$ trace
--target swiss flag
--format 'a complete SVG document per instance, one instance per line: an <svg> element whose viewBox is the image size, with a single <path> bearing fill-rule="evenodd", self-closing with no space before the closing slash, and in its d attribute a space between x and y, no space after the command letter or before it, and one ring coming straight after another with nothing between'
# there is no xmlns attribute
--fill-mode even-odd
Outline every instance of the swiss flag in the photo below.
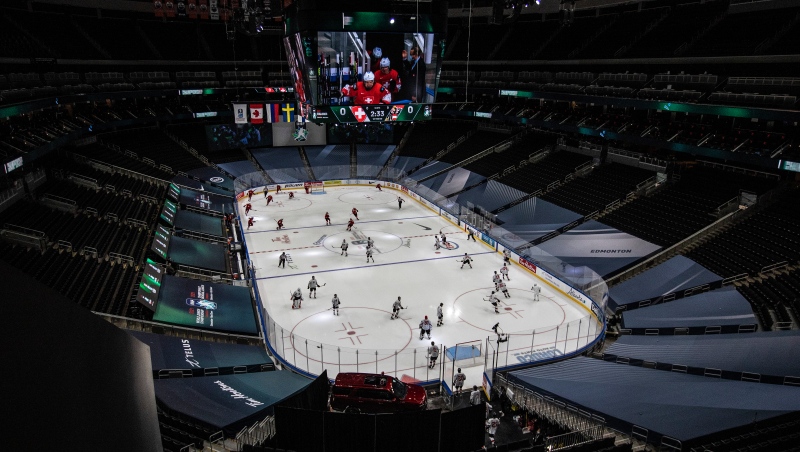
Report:
<svg viewBox="0 0 800 452"><path fill-rule="evenodd" d="M351 111L356 118L358 122L369 122L369 120L366 113L361 106L352 106L350 107Z"/></svg>
<svg viewBox="0 0 800 452"><path fill-rule="evenodd" d="M263 104L250 104L250 122L253 124L263 124Z"/></svg>

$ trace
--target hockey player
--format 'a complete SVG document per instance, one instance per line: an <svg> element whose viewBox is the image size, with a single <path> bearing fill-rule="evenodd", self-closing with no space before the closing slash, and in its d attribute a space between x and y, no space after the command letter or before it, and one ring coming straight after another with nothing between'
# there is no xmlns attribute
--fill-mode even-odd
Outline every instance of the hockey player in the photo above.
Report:
<svg viewBox="0 0 800 452"><path fill-rule="evenodd" d="M437 316L438 320L437 323L437 327L439 326L443 326L443 303L439 303L441 304L437 307Z"/></svg>
<svg viewBox="0 0 800 452"><path fill-rule="evenodd" d="M439 355L439 347L435 345L435 341L432 341L430 347L428 347L428 354L430 361L428 368L433 369L435 366L436 361Z"/></svg>
<svg viewBox="0 0 800 452"><path fill-rule="evenodd" d="M269 190L268 192L268 188L266 185L264 188L264 198L266 199L268 196Z"/></svg>
<svg viewBox="0 0 800 452"><path fill-rule="evenodd" d="M506 285L504 281L500 280L497 284L497 289L498 291L503 293L505 297L506 298L510 298L510 294L509 293Z"/></svg>
<svg viewBox="0 0 800 452"><path fill-rule="evenodd" d="M276 187L276 194L279 194L281 191L281 187L282 186L278 185Z"/></svg>
<svg viewBox="0 0 800 452"><path fill-rule="evenodd" d="M354 224L354 220L351 218L350 218L346 229L347 231L351 231L351 229Z"/></svg>
<svg viewBox="0 0 800 452"><path fill-rule="evenodd" d="M495 435L500 424L500 420L497 417L497 412L492 412L489 419L486 422L487 429L489 437L491 442L491 446L494 447L495 445Z"/></svg>
<svg viewBox="0 0 800 452"><path fill-rule="evenodd" d="M496 290L498 290L498 284L501 280L501 278L497 271L494 271L494 274L492 278L492 281L495 286Z"/></svg>
<svg viewBox="0 0 800 452"><path fill-rule="evenodd" d="M376 187L379 191L382 191L382 187L380 183L378 183L377 182Z"/></svg>
<svg viewBox="0 0 800 452"><path fill-rule="evenodd" d="M249 217L247 227L248 231L250 227L253 226L254 222L254 217Z"/></svg>
<svg viewBox="0 0 800 452"><path fill-rule="evenodd" d="M502 279L511 281L510 280L510 277L508 276L509 272L508 266L504 264L502 268L501 266L500 272L502 276Z"/></svg>
<svg viewBox="0 0 800 452"><path fill-rule="evenodd" d="M279 258L279 262L278 266L281 267L285 268L286 260L287 260L287 256L285 252L282 252Z"/></svg>
<svg viewBox="0 0 800 452"><path fill-rule="evenodd" d="M367 263L369 263L371 259L374 264L374 261L373 252L372 248L369 248L369 246L366 250Z"/></svg>
<svg viewBox="0 0 800 452"><path fill-rule="evenodd" d="M499 302L499 300L495 294L495 291L492 291L488 299L489 302L493 305L495 313L499 314L498 306Z"/></svg>
<svg viewBox="0 0 800 452"><path fill-rule="evenodd" d="M461 368L458 368L458 372L454 375L453 382L454 390L454 394L459 395L463 393L463 385L466 379L466 375L462 373Z"/></svg>
<svg viewBox="0 0 800 452"><path fill-rule="evenodd" d="M313 298L317 298L316 295L316 290L320 285L313 275L311 279L308 284L309 294L309 299L310 297L311 299L313 294Z"/></svg>
<svg viewBox="0 0 800 452"><path fill-rule="evenodd" d="M371 248L374 247L374 241L370 238L372 237L368 237L367 242L367 248Z"/></svg>
<svg viewBox="0 0 800 452"><path fill-rule="evenodd" d="M356 220L359 220L358 215L358 209L354 207L351 212L352 212L352 215L355 216Z"/></svg>
<svg viewBox="0 0 800 452"><path fill-rule="evenodd" d="M397 199L398 201L399 209L403 208L402 207L402 203L404 202L403 198L399 197Z"/></svg>
<svg viewBox="0 0 800 452"><path fill-rule="evenodd" d="M506 265L510 264L510 251L507 249L506 248L503 252L504 265Z"/></svg>
<svg viewBox="0 0 800 452"><path fill-rule="evenodd" d="M247 215L251 209L252 207L251 203L247 203L246 205L245 203L245 214Z"/></svg>
<svg viewBox="0 0 800 452"><path fill-rule="evenodd" d="M301 289L298 286L297 290L291 295L292 306L292 309L301 309L302 299L303 301Z"/></svg>
<svg viewBox="0 0 800 452"><path fill-rule="evenodd" d="M282 218L278 220L277 221L277 230L279 230L283 228L283 220Z"/></svg>
<svg viewBox="0 0 800 452"><path fill-rule="evenodd" d="M396 70L390 68L390 61L387 57L380 60L380 70L375 73L375 77L376 83L382 85L389 93L396 94L400 91L401 85L401 81Z"/></svg>
<svg viewBox="0 0 800 452"><path fill-rule="evenodd" d="M291 191L289 193L289 199L293 199L294 197L294 193L295 192Z"/></svg>
<svg viewBox="0 0 800 452"><path fill-rule="evenodd" d="M392 310L393 310L392 314L391 319L399 318L399 311L400 309L404 309L406 308L402 306L401 301L401 297L398 296L397 300L393 303L393 305Z"/></svg>
<svg viewBox="0 0 800 452"><path fill-rule="evenodd" d="M480 404L482 399L481 394L481 393L478 388L477 385L473 385L473 389L470 394L470 405L474 406Z"/></svg>
<svg viewBox="0 0 800 452"><path fill-rule="evenodd" d="M269 206L270 202L274 201L273 200L273 199L272 195L268 195L266 199L267 199L267 206Z"/></svg>
<svg viewBox="0 0 800 452"><path fill-rule="evenodd" d="M339 310L340 301L337 294L334 294L332 301L332 306L333 314L337 316L339 315L338 309Z"/></svg>
<svg viewBox="0 0 800 452"><path fill-rule="evenodd" d="M462 264L460 268L463 269L463 267L465 264L469 265L470 268L472 268L471 261L472 261L471 256L470 258L466 252L464 255L464 256L461 261Z"/></svg>
<svg viewBox="0 0 800 452"><path fill-rule="evenodd" d="M541 292L541 287L536 284L535 283L531 289L532 290L534 295L532 296L534 297L533 301L539 301L539 297Z"/></svg>
<svg viewBox="0 0 800 452"><path fill-rule="evenodd" d="M470 239L475 242L476 242L475 235L473 230L468 228L468 234L467 241L471 240Z"/></svg>
<svg viewBox="0 0 800 452"><path fill-rule="evenodd" d="M347 255L348 246L349 246L345 239L343 239L343 241L341 245L341 249L342 251L340 255L345 255L347 258L348 254Z"/></svg>
<svg viewBox="0 0 800 452"><path fill-rule="evenodd" d="M326 222L326 225L331 225L331 223L330 216L328 212L326 212L324 217Z"/></svg>
<svg viewBox="0 0 800 452"><path fill-rule="evenodd" d="M432 325L430 321L426 315L422 321L421 321L419 325L420 329L420 340L422 340L424 334L427 334L427 338L430 339L430 335L432 327Z"/></svg>
<svg viewBox="0 0 800 452"><path fill-rule="evenodd" d="M447 242L446 236L444 232L441 232L441 241L443 246L446 246Z"/></svg>
<svg viewBox="0 0 800 452"><path fill-rule="evenodd" d="M356 83L354 87L348 84L343 87L341 91L343 96L354 97L354 105L381 104L387 104L391 103L391 93L381 85L375 82L375 76L373 72L369 71L363 75L363 81Z"/></svg>
<svg viewBox="0 0 800 452"><path fill-rule="evenodd" d="M435 250L439 250L441 247L439 237L438 235L434 235L435 239Z"/></svg>
<svg viewBox="0 0 800 452"><path fill-rule="evenodd" d="M253 193L254 195L254 190L250 189L247 194L248 196L248 201L249 203L252 199Z"/></svg>

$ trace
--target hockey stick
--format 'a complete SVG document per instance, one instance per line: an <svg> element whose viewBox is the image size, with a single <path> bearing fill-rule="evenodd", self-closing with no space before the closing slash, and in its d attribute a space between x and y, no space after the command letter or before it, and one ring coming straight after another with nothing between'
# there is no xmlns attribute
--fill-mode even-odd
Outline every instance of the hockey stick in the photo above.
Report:
<svg viewBox="0 0 800 452"><path fill-rule="evenodd" d="M324 287L327 283L324 283L320 285L322 286L320 287Z"/></svg>

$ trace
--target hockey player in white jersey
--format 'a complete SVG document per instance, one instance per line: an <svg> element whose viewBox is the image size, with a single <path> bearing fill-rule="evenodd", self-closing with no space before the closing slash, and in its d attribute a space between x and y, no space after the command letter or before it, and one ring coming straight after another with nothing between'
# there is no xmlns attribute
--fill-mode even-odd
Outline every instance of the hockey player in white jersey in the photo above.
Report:
<svg viewBox="0 0 800 452"><path fill-rule="evenodd" d="M420 331L420 340L422 340L424 334L427 334L427 338L430 339L431 330L432 328L432 324L428 318L428 316L425 316L423 320L421 321L419 325Z"/></svg>
<svg viewBox="0 0 800 452"><path fill-rule="evenodd" d="M430 361L428 367L432 370L435 366L436 361L439 355L439 347L434 344L436 343L432 341L430 347L428 347L428 353L427 353Z"/></svg>
<svg viewBox="0 0 800 452"><path fill-rule="evenodd" d="M453 382L454 390L454 394L459 395L463 393L463 386L466 379L466 375L462 373L461 368L458 368L458 372L454 375Z"/></svg>
<svg viewBox="0 0 800 452"><path fill-rule="evenodd" d="M495 291L492 291L489 297L483 300L489 301L492 305L493 305L495 313L499 313L498 307L499 301L495 293Z"/></svg>
<svg viewBox="0 0 800 452"><path fill-rule="evenodd" d="M486 421L486 425L489 437L491 442L491 446L494 447L495 445L495 435L500 424L500 421L497 416L497 412L492 412L489 419Z"/></svg>
<svg viewBox="0 0 800 452"><path fill-rule="evenodd" d="M342 243L340 247L341 247L341 251L342 250L340 255L345 255L346 257L348 256L347 252L348 248L348 245L345 238Z"/></svg>
<svg viewBox="0 0 800 452"><path fill-rule="evenodd" d="M333 314L337 316L339 315L339 310L340 300L337 294L334 294L332 301L332 306Z"/></svg>
<svg viewBox="0 0 800 452"><path fill-rule="evenodd" d="M435 239L435 246L434 244L435 250L439 250L441 247L439 237L438 235L434 235Z"/></svg>
<svg viewBox="0 0 800 452"><path fill-rule="evenodd" d="M371 259L374 264L373 250L370 246L366 250L367 263L369 263Z"/></svg>
<svg viewBox="0 0 800 452"><path fill-rule="evenodd" d="M504 281L499 281L497 284L497 288L499 292L502 292L505 297L506 298L510 298L510 295L508 291L507 287Z"/></svg>
<svg viewBox="0 0 800 452"><path fill-rule="evenodd" d="M506 265L510 264L510 260L511 256L510 251L507 249L506 248L503 252L504 265Z"/></svg>
<svg viewBox="0 0 800 452"><path fill-rule="evenodd" d="M492 278L492 281L495 286L495 289L498 290L498 284L501 280L501 276L496 272L498 271L494 271L494 274Z"/></svg>
<svg viewBox="0 0 800 452"><path fill-rule="evenodd" d="M302 301L303 299L301 289L298 287L296 291L292 294L291 298L292 302L292 309L300 309L301 307Z"/></svg>
<svg viewBox="0 0 800 452"><path fill-rule="evenodd" d="M309 294L309 298L317 298L316 295L316 290L320 285L313 275L312 277L308 284Z"/></svg>
<svg viewBox="0 0 800 452"><path fill-rule="evenodd" d="M461 260L462 265L460 267L462 270L464 265L469 265L470 268L472 268L471 262L472 260L471 256L470 258L466 252ZM443 243L447 243L445 242L443 241Z"/></svg>
<svg viewBox="0 0 800 452"><path fill-rule="evenodd" d="M392 319L399 318L399 313L400 309L407 309L401 305L401 297L398 296L397 300L393 303L392 311L393 311L391 318Z"/></svg>
<svg viewBox="0 0 800 452"><path fill-rule="evenodd" d="M510 281L509 272L508 266L504 264L502 268L501 266L500 272L502 276L502 279Z"/></svg>
<svg viewBox="0 0 800 452"><path fill-rule="evenodd" d="M367 248L369 249L374 247L374 240L369 237L367 239Z"/></svg>
<svg viewBox="0 0 800 452"><path fill-rule="evenodd" d="M438 320L437 322L437 326L442 326L443 324L443 303L439 303L441 304L437 307L437 316Z"/></svg>
<svg viewBox="0 0 800 452"><path fill-rule="evenodd" d="M539 301L539 297L541 292L541 287L536 284L535 283L531 289L533 292L533 301Z"/></svg>

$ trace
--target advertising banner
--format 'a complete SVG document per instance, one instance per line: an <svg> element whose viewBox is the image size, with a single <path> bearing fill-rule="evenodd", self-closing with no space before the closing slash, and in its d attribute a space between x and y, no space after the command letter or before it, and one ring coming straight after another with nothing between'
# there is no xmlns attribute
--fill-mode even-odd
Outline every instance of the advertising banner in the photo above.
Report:
<svg viewBox="0 0 800 452"><path fill-rule="evenodd" d="M247 104L233 104L235 124L245 124L248 122L247 111Z"/></svg>
<svg viewBox="0 0 800 452"><path fill-rule="evenodd" d="M184 326L247 334L257 334L257 323L251 301L249 288L182 278L167 275L163 278L156 311L153 317L155 321Z"/></svg>

